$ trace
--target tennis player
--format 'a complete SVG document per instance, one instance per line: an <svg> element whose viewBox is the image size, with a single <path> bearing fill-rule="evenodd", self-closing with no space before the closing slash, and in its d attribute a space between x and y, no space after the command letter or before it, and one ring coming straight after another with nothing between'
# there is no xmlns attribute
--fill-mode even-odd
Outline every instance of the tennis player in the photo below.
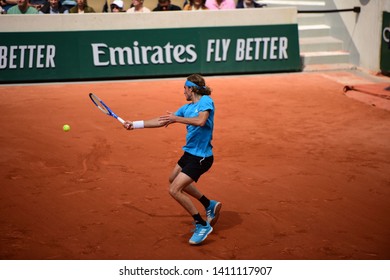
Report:
<svg viewBox="0 0 390 280"><path fill-rule="evenodd" d="M195 187L194 182L198 182L200 176L209 170L213 164L212 141L214 122L214 113L215 109L213 100L210 96L212 90L205 83L204 79L201 75L195 74L191 74L187 79L184 85L184 95L188 103L179 108L175 113L169 112L165 115L153 119L137 121L126 121L123 126L128 130L144 128L155 128L169 125L175 123L185 124L187 126L186 145L183 147L184 153L175 166L169 178L170 185L169 190L170 195L192 216L195 222L195 228L194 233L188 242L191 244L201 244L213 230L212 226L217 222L222 204L214 200L210 200ZM196 198L204 207L206 211L206 220L204 220L189 196Z"/></svg>

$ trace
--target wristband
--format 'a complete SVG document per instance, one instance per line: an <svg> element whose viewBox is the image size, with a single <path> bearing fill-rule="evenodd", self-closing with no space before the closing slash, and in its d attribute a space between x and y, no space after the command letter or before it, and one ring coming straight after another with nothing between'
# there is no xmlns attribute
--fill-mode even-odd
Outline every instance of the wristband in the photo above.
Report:
<svg viewBox="0 0 390 280"><path fill-rule="evenodd" d="M144 121L142 120L140 121L134 121L132 122L133 126L133 129L143 129L144 127Z"/></svg>

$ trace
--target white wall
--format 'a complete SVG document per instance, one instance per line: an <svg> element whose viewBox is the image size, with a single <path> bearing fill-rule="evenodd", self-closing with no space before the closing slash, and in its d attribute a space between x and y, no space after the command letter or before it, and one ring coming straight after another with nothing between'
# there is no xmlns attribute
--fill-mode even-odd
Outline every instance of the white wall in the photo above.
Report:
<svg viewBox="0 0 390 280"><path fill-rule="evenodd" d="M361 14L349 13L341 13L333 14L328 16L328 22L332 27L334 33L333 35L344 40L345 46L352 54L353 63L365 69L376 72L380 71L380 54L382 27L382 15L383 11L390 12L390 0L327 0L327 9L348 9L357 6L361 7ZM342 24L344 28L342 31L342 26L337 26L338 24Z"/></svg>

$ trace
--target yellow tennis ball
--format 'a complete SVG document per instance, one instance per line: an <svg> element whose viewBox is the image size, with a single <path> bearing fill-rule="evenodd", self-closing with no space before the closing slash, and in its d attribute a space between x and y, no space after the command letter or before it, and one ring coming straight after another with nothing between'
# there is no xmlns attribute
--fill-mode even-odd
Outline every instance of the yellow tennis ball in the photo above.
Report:
<svg viewBox="0 0 390 280"><path fill-rule="evenodd" d="M63 131L68 132L70 130L70 126L68 124L64 124L66 125L63 125Z"/></svg>

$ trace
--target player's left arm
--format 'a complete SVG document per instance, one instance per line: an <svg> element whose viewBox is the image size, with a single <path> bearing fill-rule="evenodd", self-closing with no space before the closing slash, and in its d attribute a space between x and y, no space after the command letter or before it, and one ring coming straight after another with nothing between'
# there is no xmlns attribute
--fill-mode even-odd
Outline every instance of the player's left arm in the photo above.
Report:
<svg viewBox="0 0 390 280"><path fill-rule="evenodd" d="M162 116L161 115L159 119L162 123L166 123L166 126L173 123L180 123L188 125L200 126L204 126L210 114L211 113L207 110L203 111L200 111L197 116L189 118L185 117L181 117L176 115L172 112L167 112L167 114Z"/></svg>

